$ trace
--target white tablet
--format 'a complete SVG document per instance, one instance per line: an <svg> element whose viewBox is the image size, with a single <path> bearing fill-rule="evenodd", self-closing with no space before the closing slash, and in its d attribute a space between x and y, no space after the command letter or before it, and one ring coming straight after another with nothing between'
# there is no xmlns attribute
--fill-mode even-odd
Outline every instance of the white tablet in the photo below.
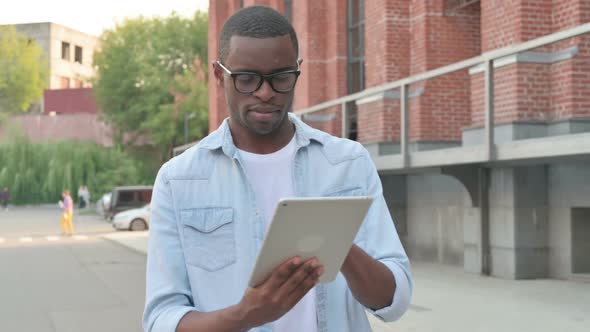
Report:
<svg viewBox="0 0 590 332"><path fill-rule="evenodd" d="M304 260L315 256L324 267L325 271L320 278L320 282L329 282L335 279L372 202L372 198L365 196L354 196L352 197L323 197L289 198L281 199L278 204L271 224L269 228L249 281L249 286L253 287L258 285L268 278L271 272L283 262L295 256L299 256Z"/></svg>

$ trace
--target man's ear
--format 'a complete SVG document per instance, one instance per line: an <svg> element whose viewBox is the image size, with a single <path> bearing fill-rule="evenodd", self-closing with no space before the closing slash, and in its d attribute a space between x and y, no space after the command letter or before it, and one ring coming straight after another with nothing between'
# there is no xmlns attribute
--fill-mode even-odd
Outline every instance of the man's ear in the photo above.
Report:
<svg viewBox="0 0 590 332"><path fill-rule="evenodd" d="M218 61L213 61L212 64L213 70L217 85L221 86L222 88L224 85L224 72L217 62Z"/></svg>

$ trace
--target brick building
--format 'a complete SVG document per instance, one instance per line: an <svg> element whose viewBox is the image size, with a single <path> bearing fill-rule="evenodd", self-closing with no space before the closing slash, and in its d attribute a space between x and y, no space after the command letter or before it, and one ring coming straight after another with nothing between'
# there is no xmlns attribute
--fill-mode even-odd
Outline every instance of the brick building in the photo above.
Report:
<svg viewBox="0 0 590 332"><path fill-rule="evenodd" d="M311 125L334 134L358 140L369 150L380 172L385 194L404 245L412 259L461 266L467 271L514 279L547 278L573 279L590 278L590 91L590 0L265 0L210 0L209 61L217 59L217 43L222 25L226 18L242 7L256 4L274 7L290 19L298 34L303 64L293 110ZM223 94L211 76L209 82L210 130L214 130L227 115ZM572 37L561 39L561 32Z"/></svg>

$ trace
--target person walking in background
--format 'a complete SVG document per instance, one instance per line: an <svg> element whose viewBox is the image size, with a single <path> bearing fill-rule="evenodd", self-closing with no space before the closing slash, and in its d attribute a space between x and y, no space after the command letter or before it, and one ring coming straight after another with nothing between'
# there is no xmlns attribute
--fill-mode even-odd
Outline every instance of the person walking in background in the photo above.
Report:
<svg viewBox="0 0 590 332"><path fill-rule="evenodd" d="M0 195L0 202L3 209L6 210L8 209L9 193L8 188L6 187L4 187Z"/></svg>
<svg viewBox="0 0 590 332"><path fill-rule="evenodd" d="M78 195L77 193L79 205L79 209L81 209L85 207L84 194L84 186L80 186L78 190Z"/></svg>
<svg viewBox="0 0 590 332"><path fill-rule="evenodd" d="M64 190L62 194L63 200L64 201L60 201L60 206L64 207L61 219L62 234L67 235L73 235L74 230L73 229L73 199L71 198L69 190Z"/></svg>
<svg viewBox="0 0 590 332"><path fill-rule="evenodd" d="M82 200L84 203L84 207L88 207L90 203L90 193L87 186L85 185L81 188L83 188L82 196Z"/></svg>

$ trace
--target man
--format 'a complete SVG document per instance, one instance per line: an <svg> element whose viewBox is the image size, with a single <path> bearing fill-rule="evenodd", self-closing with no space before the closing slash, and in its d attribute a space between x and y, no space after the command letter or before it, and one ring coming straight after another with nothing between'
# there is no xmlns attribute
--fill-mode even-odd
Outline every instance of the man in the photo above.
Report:
<svg viewBox="0 0 590 332"><path fill-rule="evenodd" d="M61 224L62 234L72 236L74 231L73 228L73 200L71 197L69 189L62 192L63 201L62 202L63 207L63 211L60 224Z"/></svg>
<svg viewBox="0 0 590 332"><path fill-rule="evenodd" d="M78 194L79 204L78 208L81 209L85 207L84 204L85 204L84 197L84 186L80 186L78 190Z"/></svg>
<svg viewBox="0 0 590 332"><path fill-rule="evenodd" d="M384 199L378 174L366 150L359 143L334 137L309 127L291 113L295 86L300 70L297 38L291 24L274 9L256 6L243 9L228 19L222 30L219 45L219 60L212 64L218 85L224 89L230 116L220 127L197 145L162 166L154 187L148 256L146 305L144 315L144 331L174 331L257 331L356 332L371 331L364 309L387 321L398 319L410 305L411 279L408 259L401 245ZM374 201L336 280L327 284L317 284L324 267L314 258L303 262L298 256L288 260L275 269L269 278L257 287L248 288L247 283L276 204L281 197L298 196L346 196L371 195Z"/></svg>
<svg viewBox="0 0 590 332"><path fill-rule="evenodd" d="M6 210L8 209L9 193L8 187L4 187L1 193L0 198L0 202L3 209Z"/></svg>

